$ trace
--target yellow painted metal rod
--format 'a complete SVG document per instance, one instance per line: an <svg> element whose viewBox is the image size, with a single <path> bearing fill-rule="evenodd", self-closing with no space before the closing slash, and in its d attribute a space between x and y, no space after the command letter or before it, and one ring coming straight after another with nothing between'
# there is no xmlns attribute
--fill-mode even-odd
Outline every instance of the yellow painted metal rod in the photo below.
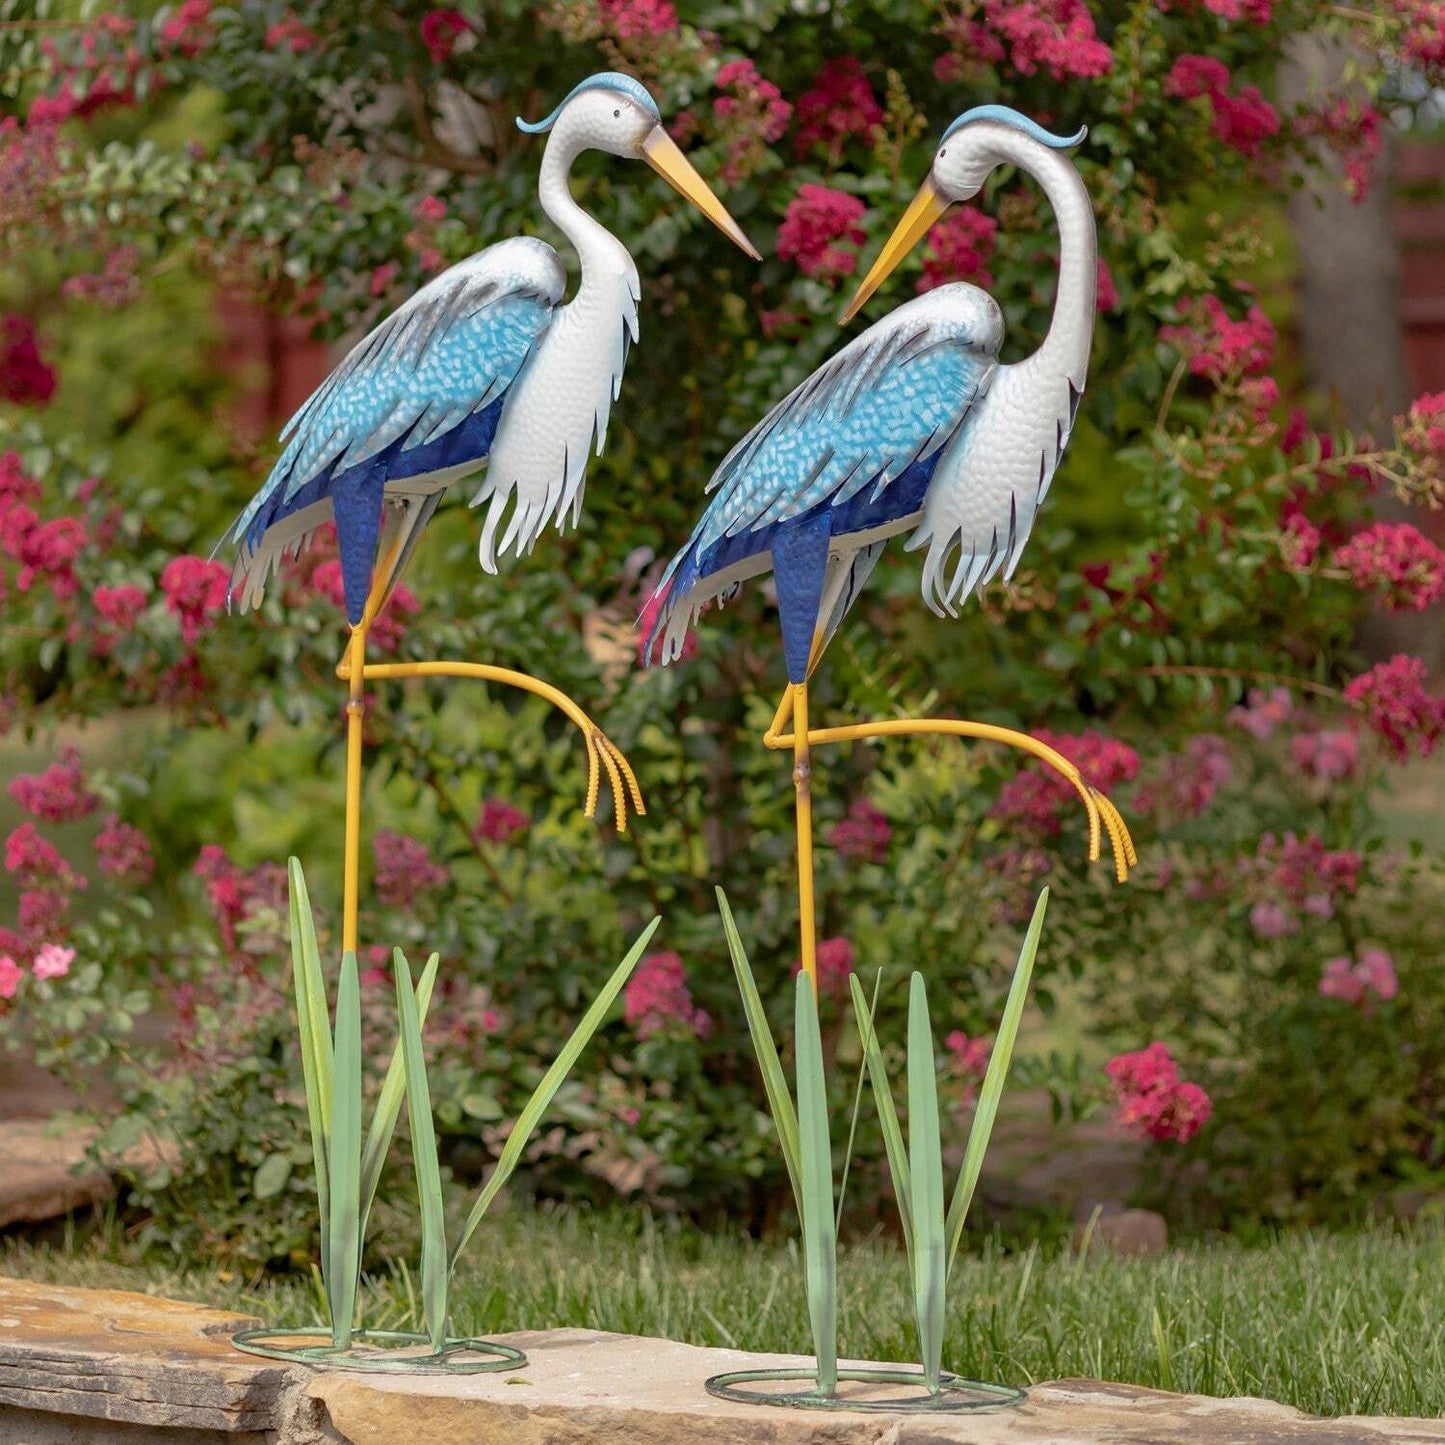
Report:
<svg viewBox="0 0 1445 1445"><path fill-rule="evenodd" d="M816 997L817 989L816 928L812 826L810 734L808 724L808 686L806 682L790 686L794 726L793 741L799 916L802 969L807 975Z"/></svg>
<svg viewBox="0 0 1445 1445"><path fill-rule="evenodd" d="M359 882L360 864L360 827L365 708L364 691L365 669L364 658L368 619L364 617L362 623L353 629L344 662L348 684L346 715L347 752L346 757L344 856L343 869L343 950L354 953L358 951Z"/></svg>

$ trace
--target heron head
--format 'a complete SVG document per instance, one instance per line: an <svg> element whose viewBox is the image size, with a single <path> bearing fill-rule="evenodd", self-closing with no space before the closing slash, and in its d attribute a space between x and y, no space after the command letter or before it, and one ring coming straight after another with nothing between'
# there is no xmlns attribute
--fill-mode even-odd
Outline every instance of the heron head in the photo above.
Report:
<svg viewBox="0 0 1445 1445"><path fill-rule="evenodd" d="M717 197L665 131L656 101L636 78L619 72L600 72L579 83L547 117L532 124L517 118L518 128L531 135L554 130L564 131L575 150L598 149L621 158L644 160L756 261L762 258Z"/></svg>
<svg viewBox="0 0 1445 1445"><path fill-rule="evenodd" d="M1031 152L1066 149L1080 143L1087 133L1085 127L1069 138L1053 134L1019 112L1005 106L992 104L975 107L959 115L946 129L937 148L929 174L842 315L845 322L855 314L902 259L953 203L968 201L979 193L991 172L1001 164L1028 164Z"/></svg>

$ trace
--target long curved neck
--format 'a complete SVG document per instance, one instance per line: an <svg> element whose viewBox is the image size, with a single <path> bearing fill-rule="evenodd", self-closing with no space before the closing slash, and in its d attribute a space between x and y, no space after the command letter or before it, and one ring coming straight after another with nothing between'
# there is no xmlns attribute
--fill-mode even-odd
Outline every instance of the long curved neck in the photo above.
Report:
<svg viewBox="0 0 1445 1445"><path fill-rule="evenodd" d="M1096 315L1097 255L1096 230L1090 198L1073 164L1064 155L1030 141L1020 162L1039 183L1052 207L1059 233L1059 271L1056 295L1049 331L1031 360L1043 362L1066 374L1077 390L1083 391Z"/></svg>
<svg viewBox="0 0 1445 1445"><path fill-rule="evenodd" d="M599 284L615 286L618 280L635 277L635 269L630 254L618 239L579 206L571 195L569 181L572 164L586 146L583 140L567 131L563 120L551 133L544 153L539 180L539 197L544 211L577 250L581 269L579 295L593 291Z"/></svg>

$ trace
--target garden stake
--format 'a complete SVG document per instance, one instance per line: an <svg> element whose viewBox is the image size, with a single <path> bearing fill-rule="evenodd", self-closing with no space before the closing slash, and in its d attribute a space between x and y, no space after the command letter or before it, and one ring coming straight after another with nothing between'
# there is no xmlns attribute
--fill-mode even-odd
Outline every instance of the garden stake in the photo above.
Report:
<svg viewBox="0 0 1445 1445"><path fill-rule="evenodd" d="M891 538L908 534L907 549L927 548L922 593L933 610L953 617L967 597L996 577L1012 578L1072 431L1085 384L1096 314L1097 248L1091 199L1066 152L1086 135L1057 136L1008 106L982 104L961 114L945 129L928 175L842 314L846 323L952 204L975 198L997 166L1014 165L1041 185L1059 228L1059 278L1051 325L1038 350L1018 364L1000 365L1004 313L987 293L967 283L938 286L899 307L844 347L776 406L729 452L707 486L712 495L688 542L668 565L646 609L654 618L643 655L673 662L704 607L730 599L750 578L773 572L788 685L762 742L793 757L801 971L817 997L816 906L813 865L812 760L815 746L897 736L951 736L996 742L1022 750L1059 772L1079 794L1088 820L1088 858L1099 859L1106 834L1119 882L1138 861L1129 830L1115 806L1060 752L1024 732L959 718L900 718L814 728L809 717L809 678ZM921 978L911 1000L910 1139L916 1130L912 1209L919 1215L911 1242L927 1398L939 1402L947 1395L940 1363L945 1230L932 1077L931 1038ZM817 1319L818 1237L817 1166L809 1188L795 1160L789 1163L809 1257L809 1306ZM833 1357L818 1339L817 1392L775 1403L837 1402ZM764 1049L754 1006L748 1009L754 1044L767 1076L772 1043ZM729 940L744 996L751 981L729 923ZM783 1092L775 1080L768 1084L776 1115ZM797 1128L777 1121L785 1148Z"/></svg>

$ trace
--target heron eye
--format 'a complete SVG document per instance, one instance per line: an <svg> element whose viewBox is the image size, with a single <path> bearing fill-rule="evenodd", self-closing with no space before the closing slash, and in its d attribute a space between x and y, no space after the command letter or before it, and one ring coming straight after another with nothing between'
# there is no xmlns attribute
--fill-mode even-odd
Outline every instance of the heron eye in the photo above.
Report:
<svg viewBox="0 0 1445 1445"><path fill-rule="evenodd" d="M938 159L943 159L947 153L946 148L939 150Z"/></svg>
<svg viewBox="0 0 1445 1445"><path fill-rule="evenodd" d="M614 118L620 118L620 109L614 109Z"/></svg>

